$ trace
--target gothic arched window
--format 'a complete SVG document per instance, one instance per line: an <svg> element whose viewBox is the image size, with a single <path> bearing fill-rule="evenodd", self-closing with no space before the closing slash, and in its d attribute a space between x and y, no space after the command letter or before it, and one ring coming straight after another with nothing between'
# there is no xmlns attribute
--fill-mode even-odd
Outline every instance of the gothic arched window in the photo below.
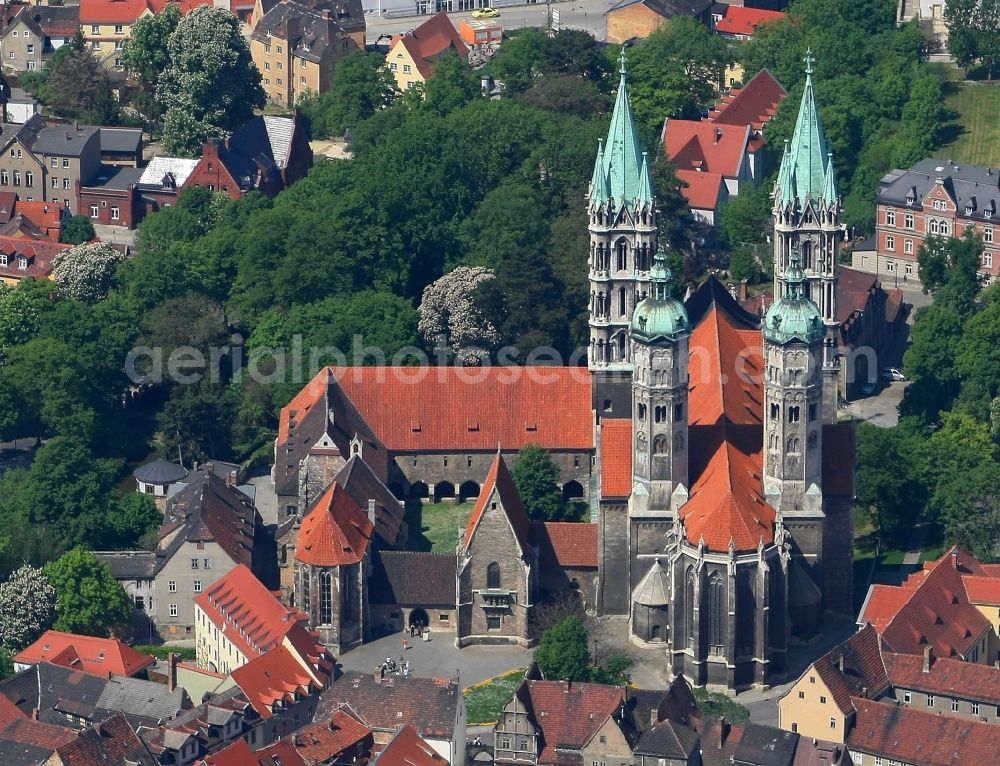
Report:
<svg viewBox="0 0 1000 766"><path fill-rule="evenodd" d="M624 272L627 268L627 244L625 240L620 240L617 244L617 269Z"/></svg>
<svg viewBox="0 0 1000 766"><path fill-rule="evenodd" d="M657 455L664 455L668 454L668 444L666 436L661 434L655 437L653 441L653 452Z"/></svg>
<svg viewBox="0 0 1000 766"><path fill-rule="evenodd" d="M682 614L685 623L682 627L680 634L685 636L688 648L694 648L694 629L695 621L694 617L695 597L695 575L693 566L688 566L685 577L684 588L684 598Z"/></svg>
<svg viewBox="0 0 1000 766"><path fill-rule="evenodd" d="M311 570L307 568L303 568L301 575L301 607L304 611L309 612L311 606L310 591L310 582Z"/></svg>
<svg viewBox="0 0 1000 766"><path fill-rule="evenodd" d="M332 624L332 585L333 579L331 570L325 569L320 572L319 583L320 590L319 599L319 623L325 625Z"/></svg>
<svg viewBox="0 0 1000 766"><path fill-rule="evenodd" d="M713 653L720 654L724 653L725 619L726 615L724 585L722 576L717 572L713 572L708 581L709 641Z"/></svg>
<svg viewBox="0 0 1000 766"><path fill-rule="evenodd" d="M787 445L787 451L790 453L798 453L800 450L800 441L798 436L793 435L788 438Z"/></svg>
<svg viewBox="0 0 1000 766"><path fill-rule="evenodd" d="M487 589L496 590L501 588L501 578L500 565L494 561L487 566Z"/></svg>
<svg viewBox="0 0 1000 766"><path fill-rule="evenodd" d="M801 253L802 251L802 269L812 269L812 244L809 240L802 244Z"/></svg>

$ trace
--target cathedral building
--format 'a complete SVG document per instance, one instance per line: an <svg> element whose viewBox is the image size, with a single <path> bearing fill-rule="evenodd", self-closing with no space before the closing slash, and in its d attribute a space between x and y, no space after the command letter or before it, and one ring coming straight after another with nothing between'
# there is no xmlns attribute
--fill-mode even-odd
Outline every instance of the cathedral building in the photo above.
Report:
<svg viewBox="0 0 1000 766"><path fill-rule="evenodd" d="M577 588L588 607L607 618L627 621L633 642L662 650L669 669L696 684L740 688L772 684L784 675L790 639L816 634L824 614L852 611L854 454L852 425L835 421L837 354L830 337L836 320L837 246L840 208L833 163L825 141L813 92L811 55L806 58L806 84L792 141L787 145L774 191L776 299L762 319L744 310L713 276L681 302L657 238L657 211L648 155L642 151L629 101L625 54L608 139L599 146L587 200L590 294L588 369L545 368L545 378L496 367L472 377L455 368L325 369L282 411L274 479L287 514L287 558L293 557L291 598L323 635L344 649L376 633L372 614L393 615L393 603L370 604L370 571L384 572L376 590L414 614L454 626L456 644L531 643L531 611L553 582ZM506 466L527 442L546 448L558 466L564 495L588 500L591 520L577 524L530 524ZM393 497L412 503L478 498L470 518L448 553L407 552L408 534ZM391 566L380 565L381 551L393 551Z"/></svg>

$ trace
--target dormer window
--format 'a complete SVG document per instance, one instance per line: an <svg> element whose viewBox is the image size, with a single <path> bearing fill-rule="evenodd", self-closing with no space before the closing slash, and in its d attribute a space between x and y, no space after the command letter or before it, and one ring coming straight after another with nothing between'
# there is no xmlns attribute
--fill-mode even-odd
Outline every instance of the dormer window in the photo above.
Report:
<svg viewBox="0 0 1000 766"><path fill-rule="evenodd" d="M8 264L8 256L5 254L0 254L0 266L7 266Z"/></svg>
<svg viewBox="0 0 1000 766"><path fill-rule="evenodd" d="M27 270L28 262L27 258L22 256L18 260L18 268L21 270Z"/></svg>

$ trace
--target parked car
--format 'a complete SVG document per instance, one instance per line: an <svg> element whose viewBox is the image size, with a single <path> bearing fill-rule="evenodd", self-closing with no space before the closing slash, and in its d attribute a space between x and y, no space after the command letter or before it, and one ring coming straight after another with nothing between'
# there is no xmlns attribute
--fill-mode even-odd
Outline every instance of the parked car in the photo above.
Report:
<svg viewBox="0 0 1000 766"><path fill-rule="evenodd" d="M890 381L904 381L907 379L900 370L894 367L892 368L886 368L882 370L881 375L882 379Z"/></svg>
<svg viewBox="0 0 1000 766"><path fill-rule="evenodd" d="M484 8L473 11L472 17L476 19L494 18L500 16L500 11L495 8Z"/></svg>

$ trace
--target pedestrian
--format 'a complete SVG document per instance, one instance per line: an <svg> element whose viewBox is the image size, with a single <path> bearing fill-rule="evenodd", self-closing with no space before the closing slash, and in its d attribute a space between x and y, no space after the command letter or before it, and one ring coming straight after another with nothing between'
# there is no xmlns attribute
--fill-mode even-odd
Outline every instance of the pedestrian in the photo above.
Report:
<svg viewBox="0 0 1000 766"><path fill-rule="evenodd" d="M408 641L406 637L405 636L402 640L402 648L405 652L408 648Z"/></svg>

